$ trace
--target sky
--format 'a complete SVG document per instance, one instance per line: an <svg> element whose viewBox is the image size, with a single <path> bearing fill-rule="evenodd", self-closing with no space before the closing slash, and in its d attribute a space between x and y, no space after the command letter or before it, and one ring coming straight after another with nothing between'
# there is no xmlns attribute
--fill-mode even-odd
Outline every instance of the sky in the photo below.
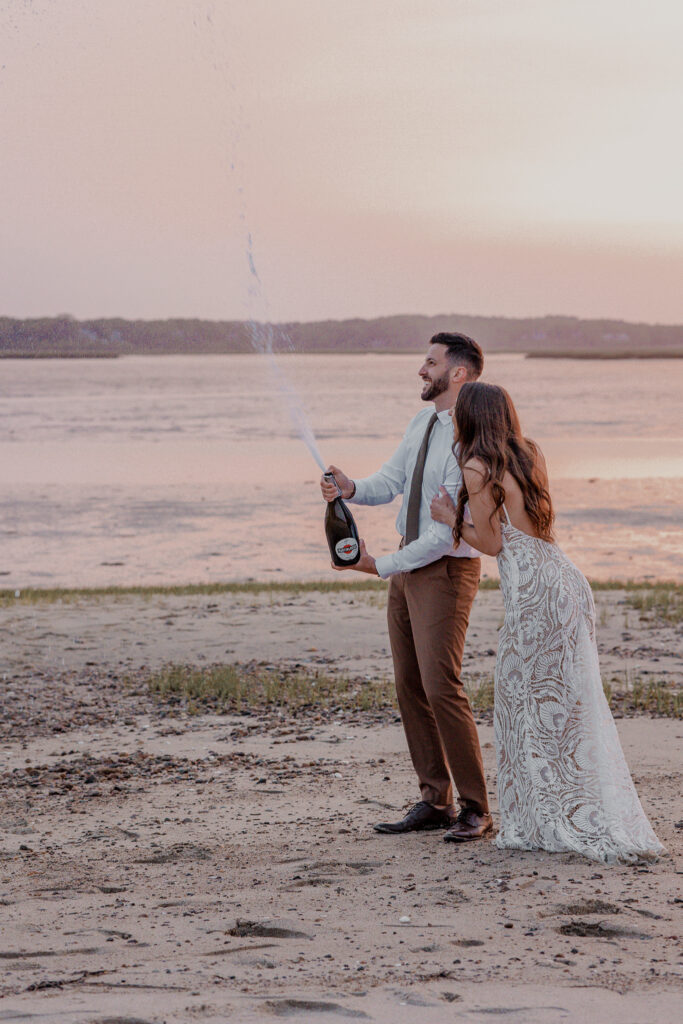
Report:
<svg viewBox="0 0 683 1024"><path fill-rule="evenodd" d="M683 60L683 4L676 0L302 0L0 0L0 315L24 317L69 313L77 317L264 319L282 321L440 313L521 316L557 314L683 324Z"/></svg>

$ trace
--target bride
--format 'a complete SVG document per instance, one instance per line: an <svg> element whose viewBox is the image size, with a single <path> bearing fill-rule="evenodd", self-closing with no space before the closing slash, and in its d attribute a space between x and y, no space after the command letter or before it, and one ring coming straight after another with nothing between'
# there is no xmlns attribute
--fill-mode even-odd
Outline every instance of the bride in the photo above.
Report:
<svg viewBox="0 0 683 1024"><path fill-rule="evenodd" d="M501 826L495 843L502 848L573 851L604 863L655 857L665 852L645 816L629 773L602 686L595 634L595 610L589 582L553 542L553 513L544 458L535 443L523 437L517 415L508 393L498 386L477 382L463 384L452 414L463 483L455 506L443 488L430 506L433 518L452 527L455 544L462 539L478 550L497 557L505 611L496 665L494 722ZM466 503L474 526L464 522Z"/></svg>

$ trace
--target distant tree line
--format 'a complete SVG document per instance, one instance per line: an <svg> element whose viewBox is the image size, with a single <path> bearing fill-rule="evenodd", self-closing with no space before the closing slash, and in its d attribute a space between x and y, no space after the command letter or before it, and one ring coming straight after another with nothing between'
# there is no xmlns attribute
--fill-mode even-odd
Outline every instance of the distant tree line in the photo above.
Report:
<svg viewBox="0 0 683 1024"><path fill-rule="evenodd" d="M431 335L443 331L461 331L474 337L487 352L522 352L540 356L622 356L683 355L683 325L657 325L557 316L524 319L459 315L453 314L430 317L405 315L370 319L356 319L268 325L236 321L214 321L195 319L146 320L104 319L78 321L70 315L31 319L0 318L0 357L113 357L126 354L195 354L248 353L272 343L273 350L312 353L381 352L394 353L421 351Z"/></svg>

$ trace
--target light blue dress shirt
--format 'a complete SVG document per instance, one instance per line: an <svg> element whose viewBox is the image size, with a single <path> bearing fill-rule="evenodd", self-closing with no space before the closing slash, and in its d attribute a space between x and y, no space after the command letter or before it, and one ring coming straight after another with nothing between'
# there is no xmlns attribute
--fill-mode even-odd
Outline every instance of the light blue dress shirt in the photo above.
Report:
<svg viewBox="0 0 683 1024"><path fill-rule="evenodd" d="M416 569L435 561L445 555L456 557L479 557L479 552L463 542L454 550L451 527L432 520L430 509L431 502L443 485L454 501L462 483L461 472L452 451L453 427L448 411L439 412L431 434L424 470L419 519L419 533L417 539L400 550L377 558L376 565L380 577L386 578L396 573ZM395 526L401 536L405 535L408 497L418 453L433 409L425 406L411 421L396 452L377 472L368 477L355 481L356 491L350 503L369 505L389 503L399 494L404 495Z"/></svg>

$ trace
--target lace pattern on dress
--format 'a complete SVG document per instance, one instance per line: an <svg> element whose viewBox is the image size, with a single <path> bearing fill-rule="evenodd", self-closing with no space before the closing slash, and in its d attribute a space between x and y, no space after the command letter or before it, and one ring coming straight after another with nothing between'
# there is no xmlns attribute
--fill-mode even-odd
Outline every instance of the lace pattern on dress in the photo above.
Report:
<svg viewBox="0 0 683 1024"><path fill-rule="evenodd" d="M501 826L496 845L507 848L573 851L604 863L656 857L665 851L648 822L633 785L602 686L595 633L595 610L591 588L583 575L556 545L531 536L512 526L504 506L507 523L501 523L503 545L498 560L506 616L500 631L495 681L495 734Z"/></svg>

